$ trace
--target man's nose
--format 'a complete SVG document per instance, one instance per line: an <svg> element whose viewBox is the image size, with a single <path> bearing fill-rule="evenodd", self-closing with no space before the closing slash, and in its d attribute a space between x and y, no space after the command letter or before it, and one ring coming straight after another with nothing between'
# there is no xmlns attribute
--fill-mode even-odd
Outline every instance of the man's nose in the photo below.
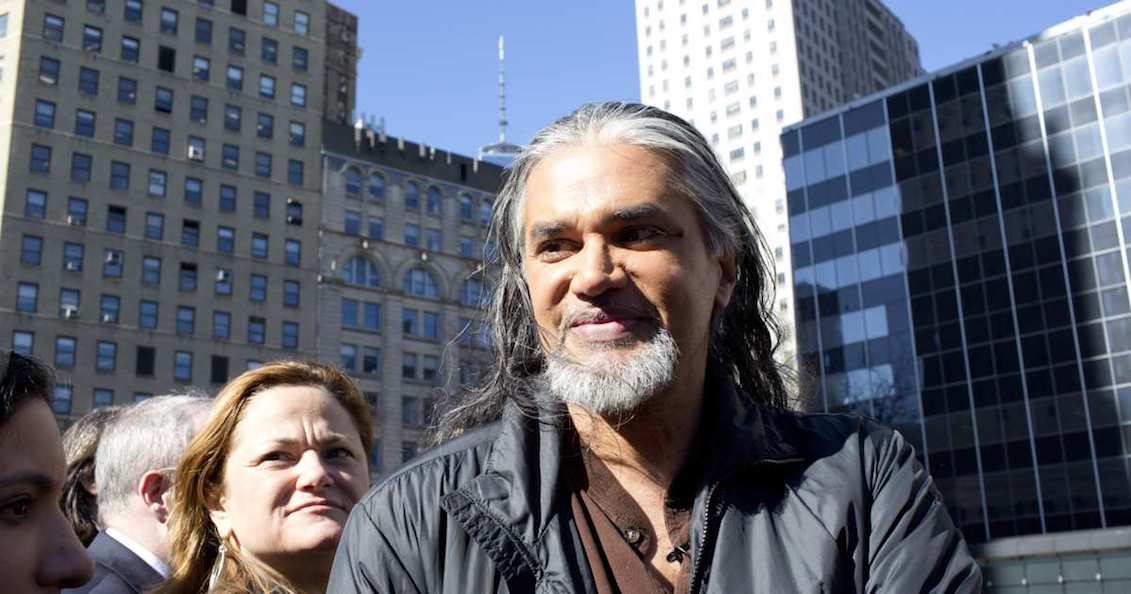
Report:
<svg viewBox="0 0 1131 594"><path fill-rule="evenodd" d="M616 260L610 247L604 240L592 240L586 242L576 261L578 266L572 277L570 290L575 294L584 297L595 297L609 290L618 286L623 282L625 275L623 270Z"/></svg>
<svg viewBox="0 0 1131 594"><path fill-rule="evenodd" d="M77 588L89 581L93 574L93 561L78 539L69 523L56 505L57 518L53 518L51 533L45 538L42 555L36 569L36 581L42 586L50 588Z"/></svg>

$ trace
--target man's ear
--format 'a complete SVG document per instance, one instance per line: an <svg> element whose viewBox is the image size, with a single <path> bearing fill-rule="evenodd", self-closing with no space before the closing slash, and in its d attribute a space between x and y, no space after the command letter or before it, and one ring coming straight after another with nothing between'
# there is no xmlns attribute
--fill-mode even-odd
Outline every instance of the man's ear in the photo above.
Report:
<svg viewBox="0 0 1131 594"><path fill-rule="evenodd" d="M720 314L726 309L733 295L733 292L737 282L737 257L733 254L724 254L719 257L719 261L721 272L718 289L715 298L715 313Z"/></svg>
<svg viewBox="0 0 1131 594"><path fill-rule="evenodd" d="M152 470L145 473L140 480L138 486L138 494L146 508L162 523L168 522L169 509L165 496L172 486L172 479L166 474L160 471Z"/></svg>

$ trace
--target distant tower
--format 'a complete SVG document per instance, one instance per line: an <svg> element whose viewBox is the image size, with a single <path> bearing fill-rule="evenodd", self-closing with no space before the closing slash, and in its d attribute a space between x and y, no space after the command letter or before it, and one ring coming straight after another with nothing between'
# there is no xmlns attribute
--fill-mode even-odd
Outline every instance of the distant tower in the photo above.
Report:
<svg viewBox="0 0 1131 594"><path fill-rule="evenodd" d="M499 91L499 133L498 142L480 148L478 158L493 163L504 166L509 166L514 160L523 147L506 142L506 128L508 124L506 113L505 68L504 39L500 34L498 42L499 73L498 77Z"/></svg>

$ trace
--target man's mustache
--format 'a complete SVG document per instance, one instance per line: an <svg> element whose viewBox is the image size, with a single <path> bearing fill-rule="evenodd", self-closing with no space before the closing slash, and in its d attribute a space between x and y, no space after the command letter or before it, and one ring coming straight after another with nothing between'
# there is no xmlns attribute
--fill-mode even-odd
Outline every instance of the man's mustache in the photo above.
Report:
<svg viewBox="0 0 1131 594"><path fill-rule="evenodd" d="M658 325L660 321L660 317L654 309L635 303L611 302L579 304L571 307L564 312L559 327L559 335L563 337L566 331L573 326L580 324L622 319L643 319Z"/></svg>

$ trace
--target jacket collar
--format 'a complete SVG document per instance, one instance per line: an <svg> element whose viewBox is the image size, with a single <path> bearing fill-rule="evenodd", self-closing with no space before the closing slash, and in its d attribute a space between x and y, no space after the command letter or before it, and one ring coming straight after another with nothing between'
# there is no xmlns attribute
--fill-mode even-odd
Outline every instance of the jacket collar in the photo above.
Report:
<svg viewBox="0 0 1131 594"><path fill-rule="evenodd" d="M164 579L161 574L149 565L133 551L104 531L98 534L88 547L88 551L96 563L120 578L136 592L143 592L156 585Z"/></svg>
<svg viewBox="0 0 1131 594"><path fill-rule="evenodd" d="M538 416L526 414L511 402L506 408L484 472L458 490L443 497L440 505L482 546L512 590L532 591L542 582L571 583L570 575L590 575L572 526L561 456L572 454L566 443L567 412L562 404L547 404L544 397ZM715 452L720 447L733 455L712 457L726 461L711 473L718 478L763 463L778 463L798 460L802 456L780 424L778 414L739 397L732 381L716 373L710 373L705 387L706 405L698 437L717 436L727 442L706 444Z"/></svg>

